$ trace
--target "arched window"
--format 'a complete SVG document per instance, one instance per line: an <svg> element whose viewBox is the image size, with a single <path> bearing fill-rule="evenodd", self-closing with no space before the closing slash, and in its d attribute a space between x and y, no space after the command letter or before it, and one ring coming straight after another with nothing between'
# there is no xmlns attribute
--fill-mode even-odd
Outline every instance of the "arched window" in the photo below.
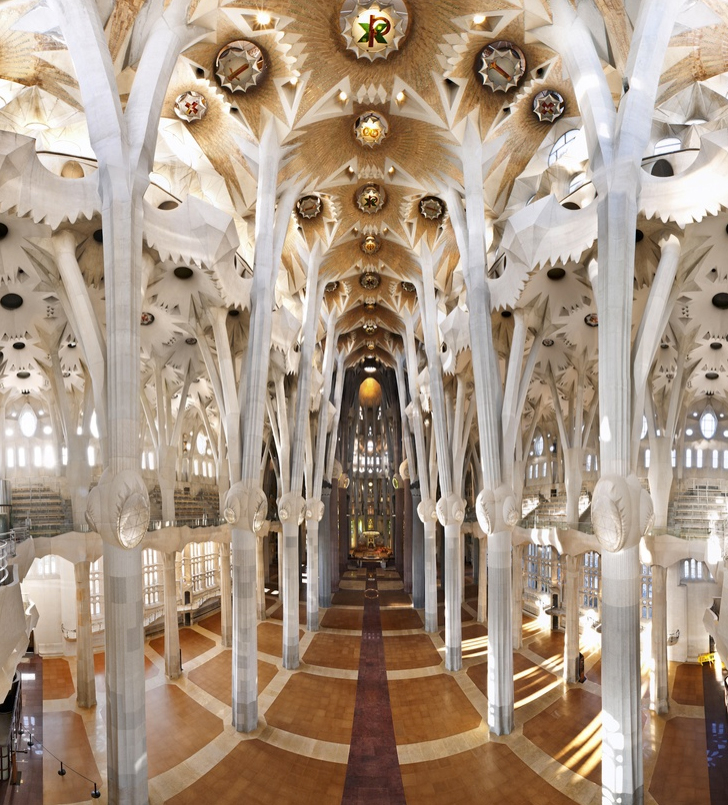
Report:
<svg viewBox="0 0 728 805"><path fill-rule="evenodd" d="M539 432L537 432L534 438L533 446L534 454L539 457L543 454L544 446L544 440L543 435Z"/></svg>
<svg viewBox="0 0 728 805"><path fill-rule="evenodd" d="M27 438L34 436L37 428L37 417L30 405L26 404L23 408L18 419L20 429L22 434Z"/></svg>
<svg viewBox="0 0 728 805"><path fill-rule="evenodd" d="M653 176L666 178L674 176L674 171L670 162L665 159L658 159L653 164L650 172Z"/></svg>
<svg viewBox="0 0 728 805"><path fill-rule="evenodd" d="M718 424L718 420L715 414L711 408L706 408L699 421L700 431L705 439L712 439L717 431Z"/></svg>
<svg viewBox="0 0 728 805"><path fill-rule="evenodd" d="M640 436L640 440L644 439L647 435L648 431L648 424L647 419L645 415L643 415L641 435Z"/></svg>
<svg viewBox="0 0 728 805"><path fill-rule="evenodd" d="M550 151L548 159L548 166L552 165L564 157L569 151L572 144L576 140L579 133L579 129L573 129L566 132L562 135L558 139Z"/></svg>
<svg viewBox="0 0 728 805"><path fill-rule="evenodd" d="M681 140L676 137L665 137L657 142L654 147L653 155L657 156L675 152L681 150L682 146Z"/></svg>

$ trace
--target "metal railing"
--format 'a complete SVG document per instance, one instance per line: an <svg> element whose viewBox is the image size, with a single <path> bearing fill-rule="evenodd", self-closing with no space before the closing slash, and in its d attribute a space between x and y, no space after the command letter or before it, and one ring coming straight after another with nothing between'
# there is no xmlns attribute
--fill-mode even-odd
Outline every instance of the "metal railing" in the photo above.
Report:
<svg viewBox="0 0 728 805"><path fill-rule="evenodd" d="M543 517L529 516L519 521L518 525L524 529L540 529L575 530L588 535L594 535L593 527L591 522L570 523L562 519ZM673 526L663 529L659 529L657 533L664 534L688 541L693 540L706 540L712 536L723 537L724 533L728 534L728 521L714 521L711 528L701 529L680 528Z"/></svg>

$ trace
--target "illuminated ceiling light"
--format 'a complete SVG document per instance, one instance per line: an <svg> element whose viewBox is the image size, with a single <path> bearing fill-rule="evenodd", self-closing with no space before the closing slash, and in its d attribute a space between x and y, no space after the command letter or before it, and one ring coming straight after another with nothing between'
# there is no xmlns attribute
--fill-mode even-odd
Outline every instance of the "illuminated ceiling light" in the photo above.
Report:
<svg viewBox="0 0 728 805"><path fill-rule="evenodd" d="M482 13L478 13L473 16L473 24L476 25L482 25L486 20L486 15Z"/></svg>
<svg viewBox="0 0 728 805"><path fill-rule="evenodd" d="M394 174L395 170L396 169L392 166L390 166L388 170L388 173L390 176Z"/></svg>
<svg viewBox="0 0 728 805"><path fill-rule="evenodd" d="M366 58L372 61L378 58L386 58L393 52L399 49L400 43L406 34L408 26L408 12L403 0L390 0L386 2L346 0L341 10L340 17L341 30L346 42L347 49L351 50L358 58Z"/></svg>
<svg viewBox="0 0 728 805"><path fill-rule="evenodd" d="M256 23L260 26L266 26L270 25L271 21L271 15L265 11L261 11L256 14Z"/></svg>
<svg viewBox="0 0 728 805"><path fill-rule="evenodd" d="M498 40L487 45L480 54L481 66L479 72L483 84L493 91L506 91L517 86L525 74L526 60L522 50L510 41Z"/></svg>
<svg viewBox="0 0 728 805"><path fill-rule="evenodd" d="M369 365L371 366L366 366L364 367L364 371L369 374L373 374L377 371L376 367Z"/></svg>
<svg viewBox="0 0 728 805"><path fill-rule="evenodd" d="M174 103L174 111L176 116L187 123L203 119L207 111L207 101L203 95L194 91L188 91L177 96Z"/></svg>
<svg viewBox="0 0 728 805"><path fill-rule="evenodd" d="M340 102L344 103L348 100L348 96L346 92L342 90L339 94L338 98Z"/></svg>
<svg viewBox="0 0 728 805"><path fill-rule="evenodd" d="M296 86L298 82L298 76L294 75L289 79L289 83L293 86Z"/></svg>
<svg viewBox="0 0 728 805"><path fill-rule="evenodd" d="M396 99L397 103L402 104L405 100L406 97L404 91L400 91L396 96Z"/></svg>
<svg viewBox="0 0 728 805"><path fill-rule="evenodd" d="M267 65L265 57L256 44L248 40L236 40L223 47L219 52L216 59L215 72L220 84L232 91L246 92L250 88L261 83L267 71Z"/></svg>
<svg viewBox="0 0 728 805"><path fill-rule="evenodd" d="M328 293L332 293L336 291L337 290L339 286L339 282L337 281L332 281L327 283L325 287L325 291Z"/></svg>
<svg viewBox="0 0 728 805"><path fill-rule="evenodd" d="M370 147L381 144L388 134L388 124L385 118L381 115L373 111L367 111L358 117L354 125L354 130L357 141L362 145L366 145Z"/></svg>
<svg viewBox="0 0 728 805"><path fill-rule="evenodd" d="M368 235L361 241L361 250L366 254L374 254L378 252L381 246L381 241L374 235Z"/></svg>

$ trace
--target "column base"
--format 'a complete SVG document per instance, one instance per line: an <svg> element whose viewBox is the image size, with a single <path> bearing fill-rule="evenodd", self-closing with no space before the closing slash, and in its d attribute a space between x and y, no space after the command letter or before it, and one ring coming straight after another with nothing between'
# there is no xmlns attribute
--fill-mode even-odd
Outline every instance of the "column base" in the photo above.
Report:
<svg viewBox="0 0 728 805"><path fill-rule="evenodd" d="M462 669L462 654L461 647L457 646L446 647L445 660L445 664L446 670L453 672L458 671Z"/></svg>
<svg viewBox="0 0 728 805"><path fill-rule="evenodd" d="M438 630L437 613L425 613L425 624L424 628L426 633L436 633Z"/></svg>
<svg viewBox="0 0 728 805"><path fill-rule="evenodd" d="M287 646L283 645L283 654L282 663L284 668L288 670L294 670L298 668L300 663L299 656L299 650L298 645L292 646Z"/></svg>
<svg viewBox="0 0 728 805"><path fill-rule="evenodd" d="M513 708L509 706L496 707L489 702L488 709L488 715L489 731L496 735L507 735L511 733L514 725L513 720Z"/></svg>
<svg viewBox="0 0 728 805"><path fill-rule="evenodd" d="M319 614L317 610L315 613L307 613L307 630L313 632L318 632L320 627L319 624Z"/></svg>
<svg viewBox="0 0 728 805"><path fill-rule="evenodd" d="M233 712L233 726L239 732L243 732L248 733L254 731L258 725L258 706L257 699L251 702L239 702Z"/></svg>

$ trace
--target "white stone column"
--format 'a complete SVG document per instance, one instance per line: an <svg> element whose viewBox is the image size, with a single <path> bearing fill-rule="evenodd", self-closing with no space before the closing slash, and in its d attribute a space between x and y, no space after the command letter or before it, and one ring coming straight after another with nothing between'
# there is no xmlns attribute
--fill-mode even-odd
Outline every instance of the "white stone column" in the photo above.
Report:
<svg viewBox="0 0 728 805"><path fill-rule="evenodd" d="M323 516L324 510L323 504L320 500L308 499L305 506L306 533L307 569L307 627L309 631L315 632L319 630L319 597L320 575L319 559L320 555L319 544L319 524Z"/></svg>
<svg viewBox="0 0 728 805"><path fill-rule="evenodd" d="M643 801L642 728L640 707L641 699L640 650L639 630L641 601L639 592L640 572L638 549L637 545L613 553L608 551L602 552L602 715L603 719L602 742L602 780L604 791L603 802L619 802L625 805L637 805Z"/></svg>
<svg viewBox="0 0 728 805"><path fill-rule="evenodd" d="M421 499L420 485L411 485L410 489L412 501L412 599L414 609L425 609L425 573L424 550L424 525L417 513Z"/></svg>
<svg viewBox="0 0 728 805"><path fill-rule="evenodd" d="M438 632L437 601L436 530L436 521L428 518L423 525L424 582L425 632L434 633ZM419 505L421 506L426 502L424 501ZM434 506L434 501L430 501Z"/></svg>
<svg viewBox="0 0 728 805"><path fill-rule="evenodd" d="M330 527L331 487L324 482L322 489L323 514L319 528L318 542L319 564L319 572L318 599L319 608L327 608L331 606L332 580Z"/></svg>
<svg viewBox="0 0 728 805"><path fill-rule="evenodd" d="M232 600L231 555L230 543L222 542L219 547L220 551L220 589L221 611L221 645L229 648L232 644Z"/></svg>
<svg viewBox="0 0 728 805"><path fill-rule="evenodd" d="M521 648L523 643L522 636L523 590L523 564L524 544L514 545L512 551L512 625L513 649L517 650Z"/></svg>
<svg viewBox="0 0 728 805"><path fill-rule="evenodd" d="M237 731L249 732L257 728L258 718L257 691L257 574L256 570L257 536L249 524L246 528L236 527L232 529L232 588L233 594L232 621L232 723Z"/></svg>
<svg viewBox="0 0 728 805"><path fill-rule="evenodd" d="M579 649L579 615L578 596L580 557L569 555L565 556L566 572L564 591L564 602L566 613L565 628L563 677L567 683L576 683L578 679Z"/></svg>
<svg viewBox="0 0 728 805"><path fill-rule="evenodd" d="M513 730L514 707L512 637L511 616L512 612L511 593L511 531L497 531L488 537L488 630L489 648L487 689L489 725L491 731L497 735L509 734Z"/></svg>
<svg viewBox="0 0 728 805"><path fill-rule="evenodd" d="M478 591L477 614L477 620L487 626L488 620L488 579L487 556L487 538L478 525L478 549L479 553L478 570Z"/></svg>
<svg viewBox="0 0 728 805"><path fill-rule="evenodd" d="M109 802L122 805L148 802L145 708L143 601L141 547L127 550L104 542L104 583L106 694L107 704L108 792Z"/></svg>
<svg viewBox="0 0 728 805"><path fill-rule="evenodd" d="M652 615L651 638L652 654L650 672L650 708L659 714L668 713L669 705L668 661L667 652L667 606L666 585L667 569L660 565L652 565Z"/></svg>
<svg viewBox="0 0 728 805"><path fill-rule="evenodd" d="M446 645L445 656L446 670L453 672L462 669L462 616L463 562L461 535L460 531L465 509L464 501L454 494L447 499L441 499L438 504L438 517L444 527L445 555L445 564L443 569L445 596L445 641Z"/></svg>
<svg viewBox="0 0 728 805"><path fill-rule="evenodd" d="M413 570L413 497L410 487L410 481L408 477L404 482L404 508L403 555L403 588L405 593L413 593L412 575Z"/></svg>
<svg viewBox="0 0 728 805"><path fill-rule="evenodd" d="M170 679L177 679L181 674L181 667L179 629L177 602L177 585L175 564L176 552L163 552L164 598L165 647L165 674Z"/></svg>
<svg viewBox="0 0 728 805"><path fill-rule="evenodd" d="M76 657L77 661L76 702L79 707L89 708L96 705L96 696L92 633L92 624L90 602L90 561L74 563L74 569L76 588L76 607L77 613L76 636Z"/></svg>
<svg viewBox="0 0 728 805"><path fill-rule="evenodd" d="M299 666L299 554L298 546L299 528L304 516L305 502L302 496L295 496L289 493L281 497L278 504L279 515L282 523L282 537L283 549L279 561L282 565L279 581L283 611L283 639L282 651L284 668L292 670ZM314 594L316 606L317 601Z"/></svg>
<svg viewBox="0 0 728 805"><path fill-rule="evenodd" d="M256 588L257 616L258 620L266 620L265 580L265 542L268 538L268 528L264 527L256 536Z"/></svg>

